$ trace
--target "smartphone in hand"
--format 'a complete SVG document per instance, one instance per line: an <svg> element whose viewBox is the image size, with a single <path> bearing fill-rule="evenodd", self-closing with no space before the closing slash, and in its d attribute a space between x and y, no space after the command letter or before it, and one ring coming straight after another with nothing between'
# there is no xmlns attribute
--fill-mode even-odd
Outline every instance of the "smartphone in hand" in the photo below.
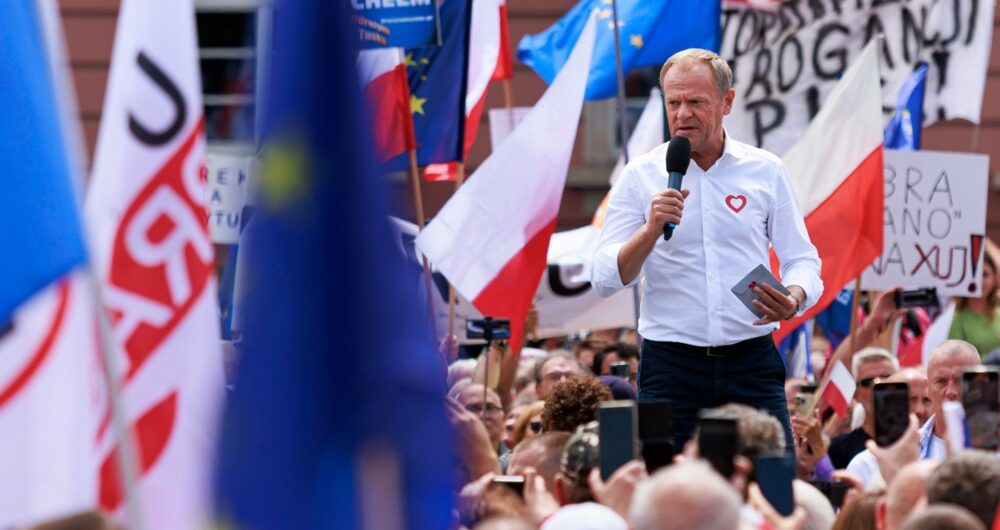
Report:
<svg viewBox="0 0 1000 530"><path fill-rule="evenodd" d="M873 412L875 419L875 441L879 446L884 447L890 446L902 437L909 425L909 400L908 385L902 382L884 383L880 382L875 384L873 388Z"/></svg>
<svg viewBox="0 0 1000 530"><path fill-rule="evenodd" d="M979 449L996 451L1000 445L1000 368L989 366L977 366L965 370L962 374L962 403L965 410L965 421L971 447Z"/></svg>
<svg viewBox="0 0 1000 530"><path fill-rule="evenodd" d="M698 442L699 452L702 458L709 462L715 470L727 479L731 478L734 472L733 461L739 441L736 420L732 418L719 418L703 417L699 419Z"/></svg>
<svg viewBox="0 0 1000 530"><path fill-rule="evenodd" d="M636 403L630 400L604 401L598 407L599 436L600 442L599 449L601 476L606 481L614 471L632 460L636 459L638 455L637 445L638 429Z"/></svg>
<svg viewBox="0 0 1000 530"><path fill-rule="evenodd" d="M758 457L755 468L757 481L763 495L776 510L784 516L790 516L794 510L793 483L795 476L795 457L789 453L784 455L762 455Z"/></svg>

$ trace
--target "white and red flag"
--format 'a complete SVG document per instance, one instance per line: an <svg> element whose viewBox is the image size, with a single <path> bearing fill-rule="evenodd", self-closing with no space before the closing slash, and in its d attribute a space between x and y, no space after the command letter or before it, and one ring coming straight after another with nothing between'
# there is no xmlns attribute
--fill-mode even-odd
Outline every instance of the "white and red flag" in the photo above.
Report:
<svg viewBox="0 0 1000 530"><path fill-rule="evenodd" d="M783 158L805 220L806 227L822 261L821 278L826 288L820 300L800 317L782 323L775 337L776 343L830 304L843 287L855 278L882 253L884 195L883 172L883 137L880 86L877 53L874 40L863 51L858 59L846 72L830 94L802 137Z"/></svg>
<svg viewBox="0 0 1000 530"><path fill-rule="evenodd" d="M361 50L358 55L357 66L365 98L368 102L371 111L376 152L383 161L415 148L416 142L411 111L409 86L402 48L379 49Z"/></svg>
<svg viewBox="0 0 1000 530"><path fill-rule="evenodd" d="M121 4L101 125L85 208L94 250L92 258L103 287L103 303L110 317L118 369L113 382L119 389L126 424L135 443L138 460L136 497L147 529L199 528L208 518L210 468L224 389L212 246L205 221L204 188L205 131L193 0L151 2L124 0ZM120 479L116 454L121 445L108 410L94 433L101 460L97 478L99 508L120 514L128 494Z"/></svg>
<svg viewBox="0 0 1000 530"><path fill-rule="evenodd" d="M472 11L469 32L469 47L467 57L468 68L465 103L465 119L463 153L463 159L467 157L476 138L485 106L488 86L493 79L503 57L502 49L510 45L502 39L501 6L500 0L476 0L471 7ZM457 177L457 162L429 164L425 169L424 176L427 181L454 181ZM509 60L510 53L508 49L507 54Z"/></svg>
<svg viewBox="0 0 1000 530"><path fill-rule="evenodd" d="M547 91L515 130L452 197L416 240L417 246L449 280L454 287L484 315L511 319L513 347L517 352L524 320L545 268L549 240L554 230L577 130L594 44L596 20L593 14L565 65Z"/></svg>
<svg viewBox="0 0 1000 530"><path fill-rule="evenodd" d="M826 403L838 413L841 417L845 417L854 395L856 388L856 384L854 378L851 373L840 360L836 361L831 370L828 378L819 392L820 399Z"/></svg>

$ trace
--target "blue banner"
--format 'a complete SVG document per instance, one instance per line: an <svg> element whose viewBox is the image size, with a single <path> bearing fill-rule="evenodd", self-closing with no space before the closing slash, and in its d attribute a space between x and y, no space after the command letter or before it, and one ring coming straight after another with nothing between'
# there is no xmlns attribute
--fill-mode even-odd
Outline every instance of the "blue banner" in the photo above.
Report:
<svg viewBox="0 0 1000 530"><path fill-rule="evenodd" d="M440 30L437 17L438 13L437 0L350 0L352 26L357 33L359 48L380 48L393 47L412 48L428 46L436 46L440 44Z"/></svg>
<svg viewBox="0 0 1000 530"><path fill-rule="evenodd" d="M14 310L29 297L86 259L71 171L65 145L57 95L35 2L0 2L0 15L4 28L0 33L0 114L4 120L0 128L0 158L4 165L0 198L0 269L0 329Z"/></svg>
<svg viewBox="0 0 1000 530"><path fill-rule="evenodd" d="M687 48L703 48L718 52L720 39L721 2L700 0L618 0L618 22L623 68L625 73L636 67L660 65L674 53ZM585 99L592 100L611 97L617 93L617 76L612 5L608 0L582 0L552 26L538 34L524 36L518 47L517 58L530 67L547 83L551 83L567 59L592 10L597 9L599 13L598 31Z"/></svg>

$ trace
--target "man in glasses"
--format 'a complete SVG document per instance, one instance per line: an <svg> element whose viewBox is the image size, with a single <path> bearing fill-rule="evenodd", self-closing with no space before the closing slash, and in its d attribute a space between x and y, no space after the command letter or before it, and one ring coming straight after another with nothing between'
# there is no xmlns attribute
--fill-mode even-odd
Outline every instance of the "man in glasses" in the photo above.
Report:
<svg viewBox="0 0 1000 530"><path fill-rule="evenodd" d="M865 442L874 437L873 386L877 382L886 380L899 370L898 361L884 348L870 347L860 350L852 359L852 370L857 386L854 399L862 405L865 415L863 425L846 434L836 437L831 442L828 453L832 464L837 469L844 469L855 455L865 450Z"/></svg>
<svg viewBox="0 0 1000 530"><path fill-rule="evenodd" d="M486 427L492 444L501 457L510 451L503 443L502 439L504 432L504 413L499 396L491 388L486 392L484 401L484 385L476 383L460 383L450 391L450 397L456 400L461 406L481 419Z"/></svg>

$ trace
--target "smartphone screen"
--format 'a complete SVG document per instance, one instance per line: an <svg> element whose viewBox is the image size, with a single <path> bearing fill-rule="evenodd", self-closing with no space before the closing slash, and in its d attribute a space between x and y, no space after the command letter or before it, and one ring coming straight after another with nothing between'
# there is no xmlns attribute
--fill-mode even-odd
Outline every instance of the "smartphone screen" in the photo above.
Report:
<svg viewBox="0 0 1000 530"><path fill-rule="evenodd" d="M909 424L909 404L908 387L906 383L897 382L897 383L876 383L873 390L874 402L873 412L875 419L875 440L878 445L884 447L891 445L903 436Z"/></svg>
<svg viewBox="0 0 1000 530"><path fill-rule="evenodd" d="M630 373L630 366L625 362L620 362L616 363L612 363L609 368L610 374L614 376L623 378L628 380Z"/></svg>
<svg viewBox="0 0 1000 530"><path fill-rule="evenodd" d="M698 440L699 452L702 458L709 462L715 470L728 479L732 477L734 471L733 462L738 443L738 433L735 419L729 418L701 418L699 422Z"/></svg>
<svg viewBox="0 0 1000 530"><path fill-rule="evenodd" d="M793 484L795 477L795 458L791 455L774 456L762 455L757 458L755 471L758 484L763 495L774 508L781 514L785 516L791 515L794 509Z"/></svg>
<svg viewBox="0 0 1000 530"><path fill-rule="evenodd" d="M599 448L601 475L604 480L608 479L613 472L638 456L637 446L638 432L638 425L636 403L630 400L604 401L598 407L599 434L600 444Z"/></svg>
<svg viewBox="0 0 1000 530"><path fill-rule="evenodd" d="M1000 368L988 366L977 366L964 371L962 375L962 401L965 412L965 421L971 447L986 450L996 450L1000 445L1000 386Z"/></svg>
<svg viewBox="0 0 1000 530"><path fill-rule="evenodd" d="M672 409L669 400L657 400L638 403L638 426L639 438L642 448L642 457L646 465L647 472L652 473L656 470L671 464L674 458L675 450L672 440L673 431L672 426Z"/></svg>

